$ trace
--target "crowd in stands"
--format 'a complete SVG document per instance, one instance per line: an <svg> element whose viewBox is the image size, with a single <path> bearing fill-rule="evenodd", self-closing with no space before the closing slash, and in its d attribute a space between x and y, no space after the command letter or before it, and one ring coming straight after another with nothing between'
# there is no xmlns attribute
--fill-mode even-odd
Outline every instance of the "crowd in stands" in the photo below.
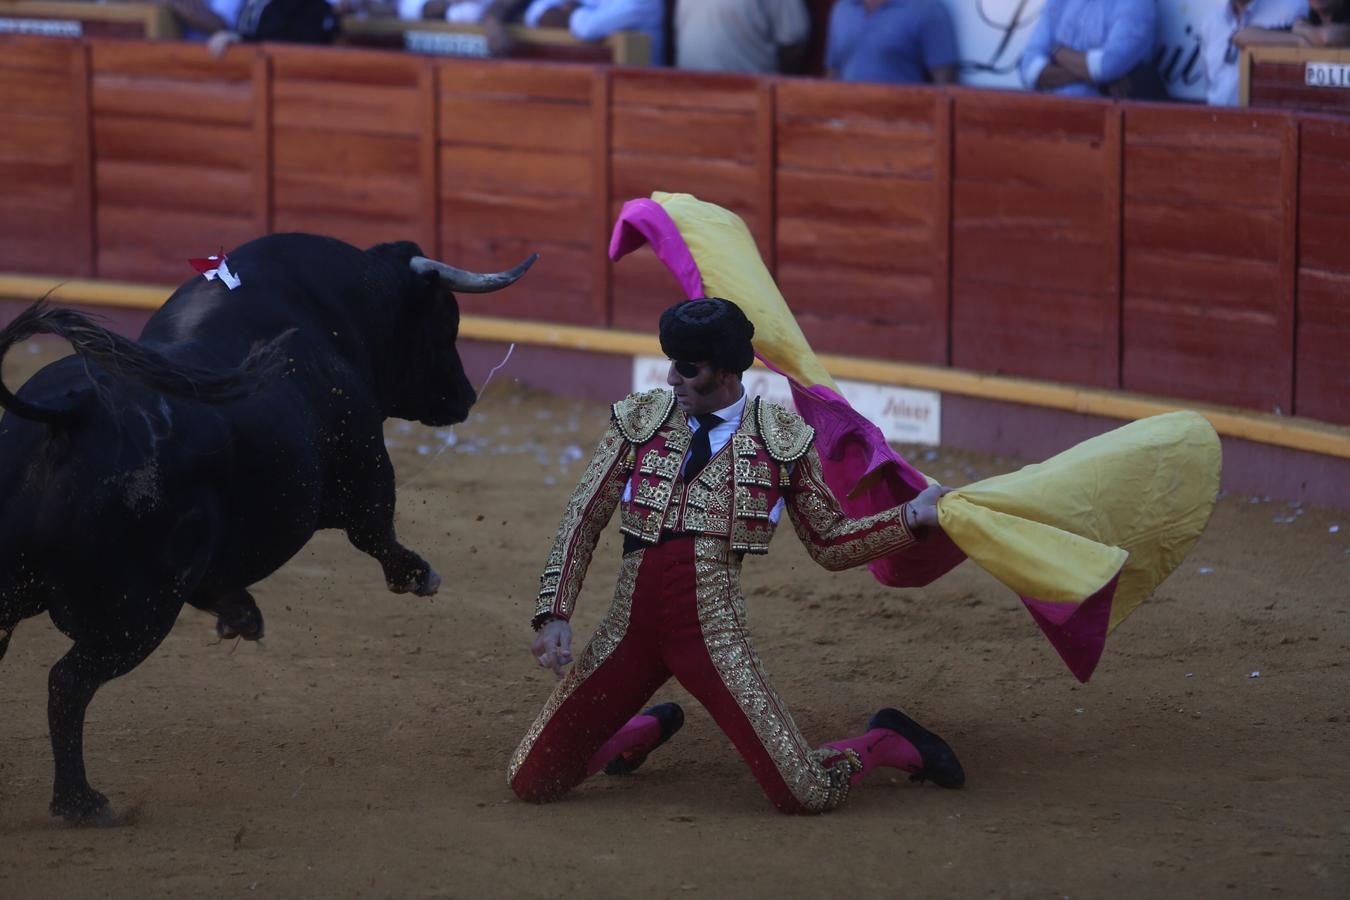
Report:
<svg viewBox="0 0 1350 900"><path fill-rule="evenodd" d="M805 72L812 23L806 0L164 0L178 16L188 36L210 41L216 53L235 40L261 40L323 43L333 40L340 15L382 16L476 24L483 28L489 52L497 56L510 50L509 24L567 29L580 41L595 41L624 30L648 34L653 64L696 70L796 74ZM1046 0L1021 56L1018 72L1026 89L1064 95L1167 99L1166 88L1156 68L1159 0ZM833 0L825 28L824 75L842 80L901 84L954 82L961 64L949 3L964 0ZM1258 44L1323 47L1350 47L1350 0L1226 0L1200 25L1199 42L1209 104L1237 104L1240 49Z"/></svg>

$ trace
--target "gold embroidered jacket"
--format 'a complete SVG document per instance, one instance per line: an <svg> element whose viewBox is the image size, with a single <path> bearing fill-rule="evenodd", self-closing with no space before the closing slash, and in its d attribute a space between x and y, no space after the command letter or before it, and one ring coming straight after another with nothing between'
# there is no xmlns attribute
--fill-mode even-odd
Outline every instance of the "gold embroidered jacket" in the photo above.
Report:
<svg viewBox="0 0 1350 900"><path fill-rule="evenodd" d="M634 394L615 404L608 428L567 505L541 579L535 624L551 616L569 619L599 537L629 485L632 489L621 513L621 531L652 545L665 532L691 532L725 538L738 553L766 553L776 525L770 515L781 497L789 517L812 558L826 569L837 570L860 565L915 543L899 507L861 519L848 518L827 485L813 444L814 430L795 413L756 397L748 398L739 428L689 485L681 482L679 473L692 436L686 417L676 406L673 391L662 389Z"/></svg>

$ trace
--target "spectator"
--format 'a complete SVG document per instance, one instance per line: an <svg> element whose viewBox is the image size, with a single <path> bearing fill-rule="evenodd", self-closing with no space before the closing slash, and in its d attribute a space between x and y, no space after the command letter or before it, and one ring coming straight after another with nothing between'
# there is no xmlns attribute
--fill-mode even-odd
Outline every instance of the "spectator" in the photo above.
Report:
<svg viewBox="0 0 1350 900"><path fill-rule="evenodd" d="M949 83L954 81L958 62L955 34L951 16L943 0L838 0L831 11L826 52L826 76L845 80L893 83Z"/></svg>
<svg viewBox="0 0 1350 900"><path fill-rule="evenodd" d="M1250 43L1287 43L1291 26L1309 11L1307 0L1227 0L1202 22L1199 35L1202 61L1206 79L1206 100L1210 105L1231 106L1238 104L1240 48Z"/></svg>
<svg viewBox="0 0 1350 900"><path fill-rule="evenodd" d="M801 73L805 64L810 21L804 0L675 0L674 30L676 63L679 68L752 73Z"/></svg>
<svg viewBox="0 0 1350 900"><path fill-rule="evenodd" d="M266 41L317 44L331 44L338 30L336 5L328 0L242 0L236 20L229 29L215 31L208 40L208 46L214 55L221 55L230 44L241 41Z"/></svg>
<svg viewBox="0 0 1350 900"><path fill-rule="evenodd" d="M243 0L167 0L166 5L181 25L184 39L202 41L215 33L232 29L236 23Z"/></svg>
<svg viewBox="0 0 1350 900"><path fill-rule="evenodd" d="M666 64L665 35L665 5L663 0L534 0L525 12L524 23L531 27L567 27L575 38L586 41L599 41L618 31L641 31L650 37L651 63L658 65Z"/></svg>
<svg viewBox="0 0 1350 900"><path fill-rule="evenodd" d="M1154 0L1047 0L1020 59L1019 71L1026 88L1069 96L1126 96L1144 99L1163 99L1167 94L1151 60L1156 42L1157 17Z"/></svg>
<svg viewBox="0 0 1350 900"><path fill-rule="evenodd" d="M1350 47L1350 0L1309 0L1310 12L1306 19L1295 23L1291 33L1309 46L1318 47Z"/></svg>
<svg viewBox="0 0 1350 900"><path fill-rule="evenodd" d="M397 0L397 16L405 20L432 20L469 24L478 23L489 3L488 0Z"/></svg>

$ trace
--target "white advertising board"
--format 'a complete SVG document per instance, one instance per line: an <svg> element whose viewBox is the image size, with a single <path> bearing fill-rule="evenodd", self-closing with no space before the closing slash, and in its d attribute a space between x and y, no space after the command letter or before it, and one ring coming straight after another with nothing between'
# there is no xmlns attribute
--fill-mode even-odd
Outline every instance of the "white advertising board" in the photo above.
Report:
<svg viewBox="0 0 1350 900"><path fill-rule="evenodd" d="M961 82L970 85L1021 89L1016 63L1046 0L945 0L953 18L962 62ZM1199 26L1205 17L1227 0L1158 0L1159 28L1155 59L1159 72L1174 98L1204 101L1204 68L1199 58Z"/></svg>
<svg viewBox="0 0 1350 900"><path fill-rule="evenodd" d="M941 398L937 392L842 380L838 384L842 394L855 409L879 428L889 442L936 445L940 442ZM760 396L789 409L793 408L789 384L786 378L757 366L746 372L743 379L747 394ZM667 387L666 380L670 364L664 357L637 356L633 363L633 391L641 391Z"/></svg>

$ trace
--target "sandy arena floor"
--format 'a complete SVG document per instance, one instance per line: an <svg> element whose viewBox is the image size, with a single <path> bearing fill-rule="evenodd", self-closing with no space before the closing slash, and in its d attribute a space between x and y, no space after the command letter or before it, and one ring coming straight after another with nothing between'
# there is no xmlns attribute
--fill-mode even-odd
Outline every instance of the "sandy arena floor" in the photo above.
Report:
<svg viewBox="0 0 1350 900"><path fill-rule="evenodd" d="M807 736L820 741L855 733L877 706L900 705L949 739L965 763L969 786L959 793L874 775L840 812L817 818L782 817L769 806L727 741L691 700L686 729L631 779L595 778L562 802L540 808L515 801L504 781L507 758L554 682L526 653L537 577L562 507L604 423L605 407L530 394L504 379L492 384L469 422L448 432L391 422L387 431L400 480L400 534L446 578L434 600L386 594L378 566L329 531L254 591L268 621L264 646L213 643L212 618L189 608L152 659L96 696L86 731L90 778L133 823L117 829L72 829L47 816L52 769L45 716L47 670L69 645L45 617L22 623L0 668L0 894L4 897L774 897L1343 897L1350 893L1350 708L1350 515L1228 495L1192 556L1114 636L1091 684L1076 683L1013 595L969 563L927 590L885 590L862 571L832 576L812 565L787 527L768 558L747 561L745 580L761 654ZM1020 464L1013 461L917 448L919 467L954 485ZM619 549L612 526L599 549L575 625L586 634L608 602ZM14 386L55 353L15 348L4 379ZM688 701L675 686L657 696Z"/></svg>

